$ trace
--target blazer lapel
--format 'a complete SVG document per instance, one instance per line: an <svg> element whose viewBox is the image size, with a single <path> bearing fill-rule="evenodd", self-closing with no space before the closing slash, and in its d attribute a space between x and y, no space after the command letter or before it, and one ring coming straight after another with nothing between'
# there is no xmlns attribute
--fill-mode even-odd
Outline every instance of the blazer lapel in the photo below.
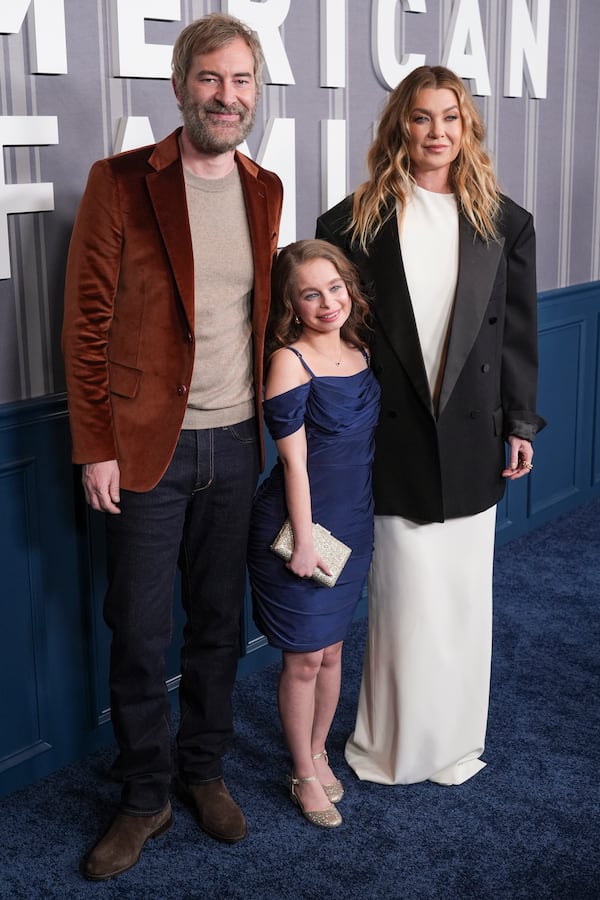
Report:
<svg viewBox="0 0 600 900"><path fill-rule="evenodd" d="M192 243L190 234L185 187L177 139L180 129L158 143L149 161L155 170L146 177L148 191L181 299L189 331L194 332L194 267ZM245 200L252 245L255 284L265 285L269 283L272 256L276 235L269 232L266 188L257 177L258 167L250 160L236 152L236 159ZM253 301L253 325L263 334L268 312L268 292L264 291L264 302ZM272 243L265 239L268 234Z"/></svg>
<svg viewBox="0 0 600 900"><path fill-rule="evenodd" d="M503 236L497 241L487 243L477 236L473 228L463 215L459 215L459 272L446 360L438 407L438 416L441 414L455 386L461 371L479 333L485 312L495 280L504 242Z"/></svg>
<svg viewBox="0 0 600 900"><path fill-rule="evenodd" d="M375 286L375 313L379 325L378 330L390 344L426 407L433 413L432 399L420 346L416 324L407 284L400 247L397 220L395 211L383 225L371 246L368 263Z"/></svg>
<svg viewBox="0 0 600 900"><path fill-rule="evenodd" d="M146 177L147 187L157 221L171 265L189 331L194 334L194 272L193 253L188 214L184 180L177 140L180 129L159 143L149 161L157 169Z"/></svg>
<svg viewBox="0 0 600 900"><path fill-rule="evenodd" d="M269 232L267 195L265 186L257 179L258 167L246 157L236 151L236 159L244 196L252 247L254 270L254 284L263 286L269 283L272 260L272 243L274 236ZM268 312L268 297L266 293L264 297L253 296L252 314L254 334L264 334Z"/></svg>

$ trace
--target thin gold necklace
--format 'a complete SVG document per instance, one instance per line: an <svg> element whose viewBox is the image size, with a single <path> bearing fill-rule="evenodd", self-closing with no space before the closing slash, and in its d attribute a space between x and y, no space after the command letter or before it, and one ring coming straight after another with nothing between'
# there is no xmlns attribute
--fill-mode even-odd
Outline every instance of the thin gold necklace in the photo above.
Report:
<svg viewBox="0 0 600 900"><path fill-rule="evenodd" d="M309 344L309 346L319 354L331 362L337 367L341 367L340 366L342 362L343 350L343 344L341 350L341 354L339 361L331 358L325 354L316 347Z"/></svg>

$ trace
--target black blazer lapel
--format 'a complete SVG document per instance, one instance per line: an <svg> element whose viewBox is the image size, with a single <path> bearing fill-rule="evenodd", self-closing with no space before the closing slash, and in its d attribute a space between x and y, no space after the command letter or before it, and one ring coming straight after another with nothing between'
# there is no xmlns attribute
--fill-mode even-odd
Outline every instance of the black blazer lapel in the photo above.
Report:
<svg viewBox="0 0 600 900"><path fill-rule="evenodd" d="M377 322L377 340L387 340L393 349L419 396L427 408L432 412L432 400L418 336L415 319L407 285L400 247L397 220L395 211L383 225L371 246L369 257L369 266L375 287L375 314Z"/></svg>
<svg viewBox="0 0 600 900"><path fill-rule="evenodd" d="M457 286L446 360L438 407L438 416L442 412L455 386L460 373L480 331L484 315L495 280L504 243L504 237L487 243L477 236L473 228L463 215L459 215L459 268Z"/></svg>

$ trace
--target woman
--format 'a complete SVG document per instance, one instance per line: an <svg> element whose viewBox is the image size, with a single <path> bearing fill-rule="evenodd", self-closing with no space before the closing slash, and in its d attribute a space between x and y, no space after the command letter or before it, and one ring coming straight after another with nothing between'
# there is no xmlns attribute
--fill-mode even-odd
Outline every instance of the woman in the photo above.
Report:
<svg viewBox="0 0 600 900"><path fill-rule="evenodd" d="M266 378L264 413L279 454L278 462L257 493L250 530L249 569L256 623L272 645L283 650L283 663L277 698L283 731L292 758L291 797L311 825L336 827L343 821L334 804L343 797L343 787L330 769L325 745L339 699L342 644L366 579L373 551L373 508L371 472L380 390L371 370L365 345L367 304L360 292L357 273L341 251L327 243L310 239L283 248L274 267L274 285L267 350L272 352ZM353 550L334 587L323 587L310 578L317 567L330 576L331 571L313 543L312 522L320 524ZM288 515L295 535L292 555L287 565L269 548Z"/></svg>
<svg viewBox="0 0 600 900"><path fill-rule="evenodd" d="M489 159L482 146L484 129L476 107L460 79L447 68L422 66L408 75L390 95L368 156L369 178L353 195L318 219L317 234L341 247L357 265L371 294L375 333L372 364L383 390L373 475L375 502L375 551L369 585L369 632L355 729L346 746L346 758L360 779L392 784L426 781L459 785L482 769L488 706L491 651L493 551L496 507L508 480L517 480L532 471L533 437L545 423L535 412L537 355L535 240L532 216L501 193Z"/></svg>

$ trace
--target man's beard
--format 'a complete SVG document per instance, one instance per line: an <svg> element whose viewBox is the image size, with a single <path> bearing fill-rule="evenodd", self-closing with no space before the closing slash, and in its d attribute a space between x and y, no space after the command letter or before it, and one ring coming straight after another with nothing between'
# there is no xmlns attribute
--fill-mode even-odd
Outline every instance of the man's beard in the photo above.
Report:
<svg viewBox="0 0 600 900"><path fill-rule="evenodd" d="M214 102L203 105L195 102L186 90L183 96L181 107L182 116L188 137L198 151L213 153L224 153L234 149L243 142L253 127L256 113L256 104L252 109L236 104L225 107ZM210 119L210 113L235 113L240 117L235 123L227 124L218 124Z"/></svg>

